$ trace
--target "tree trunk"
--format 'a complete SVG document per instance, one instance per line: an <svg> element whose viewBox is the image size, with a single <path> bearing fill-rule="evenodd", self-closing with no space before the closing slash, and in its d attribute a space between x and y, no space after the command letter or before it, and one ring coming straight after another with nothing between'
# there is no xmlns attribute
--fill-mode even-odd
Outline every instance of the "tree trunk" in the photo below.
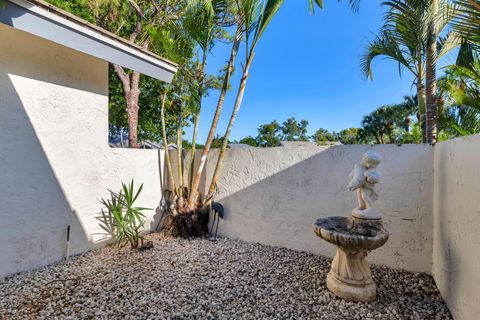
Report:
<svg viewBox="0 0 480 320"><path fill-rule="evenodd" d="M191 191L192 193L194 170L196 151L196 140L198 132L198 128L200 119L200 115L202 108L202 99L205 92L204 89L205 71L207 55L207 51L205 49L203 52L202 63L199 68L198 73L199 73L197 77L199 85L198 92L199 103L199 107L194 120L194 127L192 137L191 155L188 173L189 173L190 184L189 182L190 193Z"/></svg>
<svg viewBox="0 0 480 320"><path fill-rule="evenodd" d="M198 188L208 154L215 135L216 130L224 104L225 98L233 71L242 35L241 25L239 26L236 32L226 73L224 79L222 88L217 105L215 113L205 145L202 151L200 162L196 173L193 180L188 203L189 206L192 210L198 196Z"/></svg>
<svg viewBox="0 0 480 320"><path fill-rule="evenodd" d="M138 121L139 101L140 91L139 87L141 74L134 70L130 75L119 65L113 63L114 70L117 75L121 81L127 105L126 110L128 118L129 140L129 148L138 148ZM144 49L148 49L149 41L147 40L143 46Z"/></svg>
<svg viewBox="0 0 480 320"><path fill-rule="evenodd" d="M427 143L434 144L437 142L437 128L438 116L437 97L436 74L437 46L437 33L435 20L438 12L438 0L433 0L432 2L434 19L429 25L427 46L426 53L426 137Z"/></svg>
<svg viewBox="0 0 480 320"><path fill-rule="evenodd" d="M225 133L224 138L214 173L209 190L208 195L209 197L215 192L217 183L222 170L226 151L228 146L230 134L237 115L242 103L243 98L249 74L249 70L251 63L253 59L253 52L246 63L241 80L237 96L231 116L230 120Z"/></svg>
<svg viewBox="0 0 480 320"><path fill-rule="evenodd" d="M173 170L170 155L168 148L168 142L166 133L165 114L165 107L167 95L167 93L165 93L162 100L161 111L162 136L163 138L163 145L165 149L165 158L167 165L168 174L169 180L170 185L168 186L173 189L172 190L176 191L175 179L174 181Z"/></svg>
<svg viewBox="0 0 480 320"><path fill-rule="evenodd" d="M125 96L127 103L128 127L128 132L129 148L138 148L138 119L139 103L138 105L140 90L139 92L138 85L136 89L133 88L126 92Z"/></svg>
<svg viewBox="0 0 480 320"><path fill-rule="evenodd" d="M182 114L182 110L181 106L179 106L178 115L177 136L177 157L178 179L178 184L179 188L178 191L180 198L180 204L183 203L183 185L184 187L183 180L183 167L182 146L182 133L183 135L182 126L182 121L183 123Z"/></svg>
<svg viewBox="0 0 480 320"><path fill-rule="evenodd" d="M127 105L126 111L128 116L129 142L129 148L138 148L138 114L139 106L138 104L140 92L139 86L140 78L140 73L135 71L129 74L119 65L114 64L114 69L122 84ZM142 30L142 25L143 13L141 9L134 0L129 0L129 3L136 14L135 26L129 37L129 40L134 43L136 41ZM147 50L151 41L147 38L142 45L143 49ZM97 15L96 20L97 25L104 23L103 19L98 16Z"/></svg>
<svg viewBox="0 0 480 320"><path fill-rule="evenodd" d="M418 112L419 114L419 119L420 125L422 132L422 142L425 143L427 142L426 137L425 115L426 102L425 99L425 89L423 81L423 77L419 77L417 80L417 102L419 110Z"/></svg>

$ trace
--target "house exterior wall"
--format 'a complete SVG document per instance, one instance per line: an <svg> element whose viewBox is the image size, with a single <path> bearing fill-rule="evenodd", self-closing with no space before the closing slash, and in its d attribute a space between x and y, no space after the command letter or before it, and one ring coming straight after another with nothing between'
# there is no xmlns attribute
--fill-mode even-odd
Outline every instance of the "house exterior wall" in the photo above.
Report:
<svg viewBox="0 0 480 320"><path fill-rule="evenodd" d="M70 253L75 254L95 247L102 242L96 217L101 207L98 199L108 196L107 189L120 190L121 181L128 182L133 178L137 185L144 183L143 191L137 205L154 209L158 207L161 198L160 171L163 156L156 150L111 149L108 144L108 63L29 34L0 24L0 124L0 199L0 277L16 272L33 269L62 259L66 252L66 228L71 225L71 238ZM146 228L155 228L157 211L153 210L148 213Z"/></svg>
<svg viewBox="0 0 480 320"><path fill-rule="evenodd" d="M453 316L457 320L475 320L479 318L480 312L480 163L480 135L477 135L438 143L435 148L435 181L434 204L433 273L435 281Z"/></svg>
<svg viewBox="0 0 480 320"><path fill-rule="evenodd" d="M318 218L332 216L349 216L356 205L356 195L347 190L349 175L354 165L367 150L374 149L383 155L384 159L380 166L382 177L378 187L379 198L377 205L384 216L384 222L390 231L390 238L385 246L369 254L369 262L415 271L431 273L432 256L433 168L433 148L428 145L406 145L402 146L388 145L374 147L355 145L326 148L318 147L295 147L232 149L228 150L223 173L218 184L218 193L215 199L225 206L225 219L220 222L219 234L228 237L325 255L333 257L335 247L315 236L311 224ZM213 172L217 154L212 152L206 167L208 182Z"/></svg>

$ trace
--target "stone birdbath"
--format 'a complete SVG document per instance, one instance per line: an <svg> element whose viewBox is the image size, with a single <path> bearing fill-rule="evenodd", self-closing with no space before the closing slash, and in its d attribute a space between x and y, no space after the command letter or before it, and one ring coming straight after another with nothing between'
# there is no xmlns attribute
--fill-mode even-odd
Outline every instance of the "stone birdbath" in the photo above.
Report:
<svg viewBox="0 0 480 320"><path fill-rule="evenodd" d="M390 235L383 225L380 213L372 206L377 198L374 188L380 177L377 167L381 160L381 156L377 152L369 151L363 155L361 162L356 164L351 174L351 180L348 187L351 191L356 191L359 206L353 210L351 217L333 217L318 219L313 225L316 235L325 240L337 246L337 252L332 262L331 269L327 276L327 288L337 296L349 301L368 302L375 300L376 294L376 286L373 281L371 271L366 259L368 253L384 245Z"/></svg>

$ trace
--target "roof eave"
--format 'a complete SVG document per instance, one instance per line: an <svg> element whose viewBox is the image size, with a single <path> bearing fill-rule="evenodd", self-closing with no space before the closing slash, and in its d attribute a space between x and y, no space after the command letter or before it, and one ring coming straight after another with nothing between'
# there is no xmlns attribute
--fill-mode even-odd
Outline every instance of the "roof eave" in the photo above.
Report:
<svg viewBox="0 0 480 320"><path fill-rule="evenodd" d="M0 22L15 28L96 57L125 67L166 82L171 82L177 70L177 66L169 61L155 56L150 53L137 48L126 40L115 39L113 35L99 28L93 28L87 22L77 18L72 20L58 14L61 10L55 13L25 0L7 0L0 12Z"/></svg>

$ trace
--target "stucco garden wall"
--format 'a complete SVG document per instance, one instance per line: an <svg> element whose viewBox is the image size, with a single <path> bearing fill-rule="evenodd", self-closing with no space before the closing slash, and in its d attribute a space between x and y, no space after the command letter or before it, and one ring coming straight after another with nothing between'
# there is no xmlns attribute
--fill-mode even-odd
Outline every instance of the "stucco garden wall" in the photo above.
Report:
<svg viewBox="0 0 480 320"><path fill-rule="evenodd" d="M133 178L137 184L144 182L144 191L137 204L153 209L157 208L161 197L160 172L162 158L157 151L145 150L111 149L108 144L108 63L0 24L0 135L0 196L0 278L11 273L36 268L59 260L65 255L66 233L67 225L71 225L71 253L75 254L97 246L100 236L94 234L101 231L95 218L101 207L98 199L107 195L106 188L119 189L121 181L128 181ZM154 217L158 215L154 210L148 213L147 228L155 226Z"/></svg>
<svg viewBox="0 0 480 320"><path fill-rule="evenodd" d="M453 316L458 320L475 320L480 318L480 175L480 135L456 139L437 144L435 148L435 190L434 195L435 203L434 208L433 275L442 295L446 301Z"/></svg>
<svg viewBox="0 0 480 320"><path fill-rule="evenodd" d="M431 273L432 264L433 158L433 148L428 145L410 145L398 146L392 145L369 147L371 146L339 146L325 149L321 147L297 147L232 149L227 152L224 171L219 182L219 192L215 199L225 206L225 220L220 222L219 231L221 235L242 240L278 246L325 255L333 256L335 250L333 246L315 236L311 225L317 218L335 215L348 216L356 204L355 194L347 190L348 178L353 166L361 157L363 153L372 148L385 156L380 168L383 176L378 187L379 196L378 207L384 215L384 220L391 232L390 239L385 246L372 253L369 260L374 263L415 271ZM217 153L212 153L207 164L207 178L212 174Z"/></svg>
<svg viewBox="0 0 480 320"><path fill-rule="evenodd" d="M348 177L353 165L366 150L374 149L385 156L380 168L383 174L378 190L380 197L377 204L391 233L388 243L370 255L370 262L413 271L432 273L442 294L456 319L475 319L480 312L480 237L478 231L480 224L480 135L440 143L433 147L428 145L376 146L297 147L232 149L228 151L216 198L225 208L225 219L220 222L219 233L228 237L332 256L335 248L314 235L311 225L317 218L338 215L348 216L355 205L355 195L347 190ZM71 254L79 253L102 244L96 217L100 209L99 198L108 195L106 188L118 189L121 181L144 182L144 191L137 204L154 209L147 214L147 229L155 228L160 217L158 209L161 195L160 169L163 165L163 154L152 150L111 149L108 144L108 63L0 24L0 146L0 277L16 272L33 269L59 260L65 256L67 225L71 226ZM217 154L215 149L209 156L202 183L206 184L212 174Z"/></svg>

